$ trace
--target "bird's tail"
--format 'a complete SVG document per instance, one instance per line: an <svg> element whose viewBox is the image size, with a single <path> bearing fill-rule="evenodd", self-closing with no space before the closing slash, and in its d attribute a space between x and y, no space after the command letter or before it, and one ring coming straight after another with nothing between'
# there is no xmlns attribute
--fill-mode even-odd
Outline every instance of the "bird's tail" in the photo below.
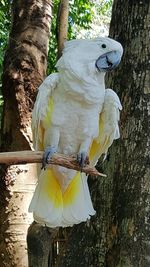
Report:
<svg viewBox="0 0 150 267"><path fill-rule="evenodd" d="M58 227L60 226L65 227L85 221L90 218L90 216L95 214L92 204L88 186L87 182L87 178L85 174L77 172L73 178L64 192L63 193L60 185L59 180L56 175L52 169L45 169L47 170L42 170L36 187L35 192L29 207L29 212L33 212L34 219L39 223L47 225L49 227Z"/></svg>

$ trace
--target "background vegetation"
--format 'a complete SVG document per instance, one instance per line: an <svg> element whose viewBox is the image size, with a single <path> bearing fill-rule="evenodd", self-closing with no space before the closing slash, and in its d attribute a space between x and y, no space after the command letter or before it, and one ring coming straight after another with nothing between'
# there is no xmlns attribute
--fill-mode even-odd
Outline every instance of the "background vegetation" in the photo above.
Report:
<svg viewBox="0 0 150 267"><path fill-rule="evenodd" d="M69 18L68 25L69 23L68 34L68 39L81 38L87 38L95 36L103 35L108 33L108 28L111 15L112 0L70 0L70 7ZM3 69L3 60L8 41L11 22L11 8L12 0L0 0L0 123L1 121L2 110L3 104L3 100L1 92L1 87L2 85L1 80ZM53 17L51 31L51 36L49 46L48 63L47 74L51 73L51 72L55 71L55 66L57 59L57 14L58 10L59 0L53 0Z"/></svg>

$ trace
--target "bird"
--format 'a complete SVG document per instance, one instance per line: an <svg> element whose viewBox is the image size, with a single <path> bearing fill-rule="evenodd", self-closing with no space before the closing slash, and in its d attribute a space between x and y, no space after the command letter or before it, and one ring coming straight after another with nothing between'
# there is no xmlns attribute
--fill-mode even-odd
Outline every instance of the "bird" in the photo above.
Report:
<svg viewBox="0 0 150 267"><path fill-rule="evenodd" d="M89 220L96 212L93 206L88 185L87 176L81 171L71 170L61 166L52 165L46 166L47 162L56 152L68 155L75 154L82 171L84 164L89 160L92 166L95 166L100 156L102 155L106 156L108 149L112 144L114 140L120 137L119 128L119 115L122 108L119 98L115 92L109 88L105 88L105 74L110 71L114 70L120 63L123 52L123 48L121 44L112 38L106 37L99 37L94 39L77 39L66 41L64 47L62 55L56 64L57 72L49 75L39 87L37 96L32 114L32 121L33 143L35 150L44 150L44 154L42 167L38 168L38 181L29 208L29 212L33 212L33 217L36 222L51 228L60 227L68 227Z"/></svg>

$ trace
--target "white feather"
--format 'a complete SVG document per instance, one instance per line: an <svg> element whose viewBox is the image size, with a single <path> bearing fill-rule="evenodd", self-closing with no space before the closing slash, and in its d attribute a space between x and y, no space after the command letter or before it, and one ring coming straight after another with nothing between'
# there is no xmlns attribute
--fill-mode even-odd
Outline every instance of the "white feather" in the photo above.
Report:
<svg viewBox="0 0 150 267"><path fill-rule="evenodd" d="M41 142L42 137L39 125L46 113L47 108L49 99L57 85L59 81L59 75L58 73L54 73L50 75L43 81L43 82L38 89L38 93L34 107L32 114L32 130L35 131L34 138L33 136L34 147L37 151L38 149L38 145L39 139Z"/></svg>
<svg viewBox="0 0 150 267"><path fill-rule="evenodd" d="M121 106L118 96L110 89L105 90L105 86L104 79L105 73L98 71L95 65L97 58L107 52L118 50L121 56L123 51L121 45L117 42L109 38L100 38L93 40L75 40L66 42L63 55L56 65L60 74L49 75L40 87L32 116L32 125L34 133L35 143L35 148L39 150L39 142L43 142L42 137L45 145L55 145L58 152L66 154L76 154L80 152L89 152L90 146L94 139L99 143L107 136L111 137L109 145L119 136L118 119L119 121L119 110ZM30 206L30 211L33 212L35 220L40 223L45 224L50 227L55 227L60 226L65 227L85 221L95 214L92 203L87 182L87 178L85 174L81 174L78 178L78 185L80 185L76 193L76 197L66 206L64 196L76 175L76 171L52 165L51 169L61 189L59 197L63 200L59 207L56 208L54 203L50 202L46 187L47 180L45 177L48 171L42 171ZM53 112L48 125L44 125L44 138L40 128L40 124L46 115L50 96L53 100ZM104 132L99 134L99 116L100 112L104 118ZM94 159L98 159L101 152L97 151ZM103 42L107 44L105 51L102 47ZM106 153L108 148L107 147L102 151ZM58 193L53 190L54 197Z"/></svg>
<svg viewBox="0 0 150 267"><path fill-rule="evenodd" d="M104 160L105 160L109 147L111 146L114 140L120 138L119 125L120 110L122 110L122 106L119 98L115 92L111 89L107 88L105 92L105 97L102 111L100 115L100 123L103 122L103 127L101 128L100 126L99 134L97 138L96 139L97 144L100 144L100 148L97 152L92 160L91 164L95 165L97 161L102 154L105 154Z"/></svg>

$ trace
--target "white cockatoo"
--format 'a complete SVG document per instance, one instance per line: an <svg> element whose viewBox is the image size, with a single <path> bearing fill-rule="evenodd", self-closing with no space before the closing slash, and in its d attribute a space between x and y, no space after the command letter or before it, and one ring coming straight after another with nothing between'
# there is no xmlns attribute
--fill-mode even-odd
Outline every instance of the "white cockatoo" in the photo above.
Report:
<svg viewBox="0 0 150 267"><path fill-rule="evenodd" d="M78 40L66 41L62 57L58 60L57 65L58 73L52 74L46 78L39 88L37 97L33 111L32 122L34 145L35 150L45 150L44 157L44 165L55 152L66 154L76 154L78 162L82 168L88 157L93 167L101 155L106 153L113 140L119 138L119 129L118 125L119 115L119 111L122 107L119 99L116 93L111 89L105 89L105 84L104 77L106 72L114 69L120 62L123 52L121 44L114 40L109 38L98 38L89 40ZM77 171L58 166L51 165L51 167L40 170L37 185L29 209L33 214L35 221L49 227L67 227L85 221L95 214L88 187L86 175Z"/></svg>

